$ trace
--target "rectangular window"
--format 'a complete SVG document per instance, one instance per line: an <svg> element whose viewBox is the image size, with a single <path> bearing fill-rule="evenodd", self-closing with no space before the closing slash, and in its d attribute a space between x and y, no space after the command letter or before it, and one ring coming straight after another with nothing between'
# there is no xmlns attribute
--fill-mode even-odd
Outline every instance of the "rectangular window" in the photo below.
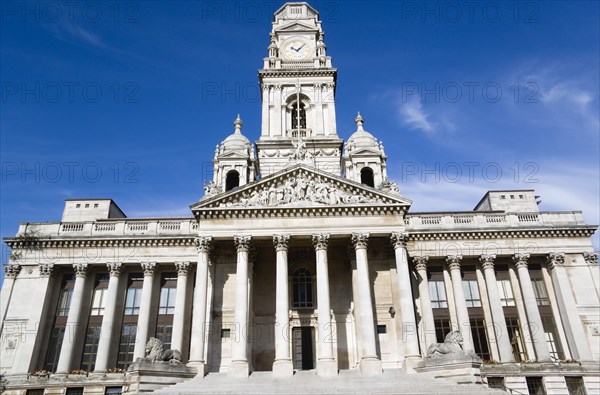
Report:
<svg viewBox="0 0 600 395"><path fill-rule="evenodd" d="M41 389L27 389L26 391L26 395L44 395L44 390L43 388Z"/></svg>
<svg viewBox="0 0 600 395"><path fill-rule="evenodd" d="M448 333L452 331L452 329L451 324L449 319L435 319L434 322L436 332L436 336L437 342L442 343L443 343L445 338Z"/></svg>
<svg viewBox="0 0 600 395"><path fill-rule="evenodd" d="M142 289L138 288L130 287L127 291L125 311L124 312L125 315L139 315L140 304L141 298Z"/></svg>
<svg viewBox="0 0 600 395"><path fill-rule="evenodd" d="M444 281L429 281L429 289L431 301L432 308L447 308L448 306L446 294L445 289Z"/></svg>
<svg viewBox="0 0 600 395"><path fill-rule="evenodd" d="M231 330L229 329L222 329L221 332L221 338L230 338L231 336Z"/></svg>
<svg viewBox="0 0 600 395"><path fill-rule="evenodd" d="M72 387L66 389L65 395L83 395L84 389L83 387Z"/></svg>
<svg viewBox="0 0 600 395"><path fill-rule="evenodd" d="M104 394L107 395L121 395L122 393L122 387L106 387L105 390Z"/></svg>
<svg viewBox="0 0 600 395"><path fill-rule="evenodd" d="M511 284L510 280L497 280L497 284L498 290L500 297L502 306L507 307L511 307L516 306Z"/></svg>
<svg viewBox="0 0 600 395"><path fill-rule="evenodd" d="M521 329L520 323L517 317L506 317L506 324L515 362L520 362L528 360L523 336Z"/></svg>
<svg viewBox="0 0 600 395"><path fill-rule="evenodd" d="M120 342L119 346L118 355L117 367L123 369L127 369L128 365L133 362L133 357L135 345L135 339L137 331L137 325L124 325L122 328Z"/></svg>
<svg viewBox="0 0 600 395"><path fill-rule="evenodd" d="M386 334L387 332L387 330L386 325L377 325L377 333L380 334Z"/></svg>
<svg viewBox="0 0 600 395"><path fill-rule="evenodd" d="M492 358L491 357L487 333L487 328L485 322L483 318L471 318L470 322L475 352L478 356L484 360L488 360Z"/></svg>
<svg viewBox="0 0 600 395"><path fill-rule="evenodd" d="M475 280L463 280L463 288L467 307L481 307L481 300L478 288L477 281Z"/></svg>
<svg viewBox="0 0 600 395"><path fill-rule="evenodd" d="M566 376L565 379L569 395L586 395L585 387L584 385L583 378L581 377L570 377Z"/></svg>
<svg viewBox="0 0 600 395"><path fill-rule="evenodd" d="M543 328L548 346L550 353L552 359L556 361L565 359L563 352L557 333L557 329L552 315L541 315Z"/></svg>
<svg viewBox="0 0 600 395"><path fill-rule="evenodd" d="M99 289L95 289L93 294L92 305L90 315L97 316L104 315L106 304L106 296L107 288L101 288Z"/></svg>
<svg viewBox="0 0 600 395"><path fill-rule="evenodd" d="M170 325L159 324L156 328L156 337L164 343L164 349L170 349L171 347L173 327L174 326Z"/></svg>
<svg viewBox="0 0 600 395"><path fill-rule="evenodd" d="M542 379L541 377L526 377L526 380L529 394L532 395L544 395L546 394L543 386Z"/></svg>
<svg viewBox="0 0 600 395"><path fill-rule="evenodd" d="M159 306L159 314L163 315L174 314L175 310L175 306L176 288L172 287L162 287L161 290Z"/></svg>
<svg viewBox="0 0 600 395"><path fill-rule="evenodd" d="M60 351L62 344L65 331L65 327L54 327L51 334L48 349L47 351L44 369L50 372L55 372L58 362Z"/></svg>
<svg viewBox="0 0 600 395"><path fill-rule="evenodd" d="M60 293L59 301L58 305L57 314L59 316L68 316L70 304L73 292L73 288L63 288Z"/></svg>
<svg viewBox="0 0 600 395"><path fill-rule="evenodd" d="M95 364L100 336L101 326L89 326L87 330L84 347L82 359L81 369L88 371L93 371L95 367Z"/></svg>
<svg viewBox="0 0 600 395"><path fill-rule="evenodd" d="M548 294L543 279L532 279L531 281L538 305L539 306L546 306L550 305Z"/></svg>

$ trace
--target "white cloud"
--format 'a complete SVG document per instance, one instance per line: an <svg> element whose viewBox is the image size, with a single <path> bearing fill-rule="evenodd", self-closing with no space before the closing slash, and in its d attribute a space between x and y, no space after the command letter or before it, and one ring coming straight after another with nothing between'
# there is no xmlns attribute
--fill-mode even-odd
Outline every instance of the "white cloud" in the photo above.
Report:
<svg viewBox="0 0 600 395"><path fill-rule="evenodd" d="M421 102L417 99L401 103L399 110L399 115L403 123L409 126L410 128L420 130L428 134L434 133L435 123L430 121L430 115L426 113Z"/></svg>

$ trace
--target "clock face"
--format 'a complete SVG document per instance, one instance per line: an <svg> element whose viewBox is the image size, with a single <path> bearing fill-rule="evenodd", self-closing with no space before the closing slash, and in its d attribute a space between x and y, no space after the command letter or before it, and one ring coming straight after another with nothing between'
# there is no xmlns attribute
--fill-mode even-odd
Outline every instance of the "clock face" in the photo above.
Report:
<svg viewBox="0 0 600 395"><path fill-rule="evenodd" d="M300 60L308 58L310 55L310 48L309 43L303 40L298 39L294 39L285 45L284 52L286 58L293 60Z"/></svg>

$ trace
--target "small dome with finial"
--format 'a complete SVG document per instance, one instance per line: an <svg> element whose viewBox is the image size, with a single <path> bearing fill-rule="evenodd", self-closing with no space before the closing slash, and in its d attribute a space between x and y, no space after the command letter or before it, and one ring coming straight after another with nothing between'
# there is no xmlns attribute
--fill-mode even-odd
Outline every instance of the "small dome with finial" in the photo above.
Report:
<svg viewBox="0 0 600 395"><path fill-rule="evenodd" d="M238 115L234 122L235 129L234 133L230 135L222 142L222 146L223 150L236 150L245 149L252 145L249 140L241 133L243 122L238 113Z"/></svg>
<svg viewBox="0 0 600 395"><path fill-rule="evenodd" d="M358 113L355 122L357 126L357 130L352 134L348 140L348 146L354 149L361 147L367 147L372 148L379 149L379 145L377 139L373 135L368 132L364 130L363 126L364 120L359 111Z"/></svg>

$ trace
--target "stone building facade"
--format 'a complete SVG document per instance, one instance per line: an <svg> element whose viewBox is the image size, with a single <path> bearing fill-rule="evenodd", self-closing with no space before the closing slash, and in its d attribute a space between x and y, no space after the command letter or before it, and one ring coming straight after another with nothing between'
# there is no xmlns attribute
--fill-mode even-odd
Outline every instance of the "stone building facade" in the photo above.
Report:
<svg viewBox="0 0 600 395"><path fill-rule="evenodd" d="M364 117L356 116L356 131L344 142L336 127L335 102L337 70L327 52L318 12L307 3L287 3L275 13L268 52L258 76L262 94L262 125L259 139L254 144L243 134L240 116L234 122L234 132L215 147L213 179L206 185L204 198L190 206L192 216L184 218L128 218L111 199L67 199L60 223L22 223L15 237L4 239L13 252L1 292L1 340L0 367L7 393L64 393L69 388L85 389L85 393L120 393L130 378L122 372L146 353L145 346L151 336L160 339L168 349L181 350L183 362L200 377L219 371L240 379L253 372L270 371L274 377L291 377L294 371L313 370L321 377L332 377L342 370L356 370L370 377L390 368L413 372L434 342L441 342L452 329L461 331L464 351L476 353L483 361L482 374L487 385L533 394L538 387L549 393L574 393L578 389L599 393L600 313L598 257L589 238L598 227L584 223L581 212L540 212L534 190L489 191L471 212L410 212L411 201L401 195L398 185L387 177L384 144L364 129Z"/></svg>

